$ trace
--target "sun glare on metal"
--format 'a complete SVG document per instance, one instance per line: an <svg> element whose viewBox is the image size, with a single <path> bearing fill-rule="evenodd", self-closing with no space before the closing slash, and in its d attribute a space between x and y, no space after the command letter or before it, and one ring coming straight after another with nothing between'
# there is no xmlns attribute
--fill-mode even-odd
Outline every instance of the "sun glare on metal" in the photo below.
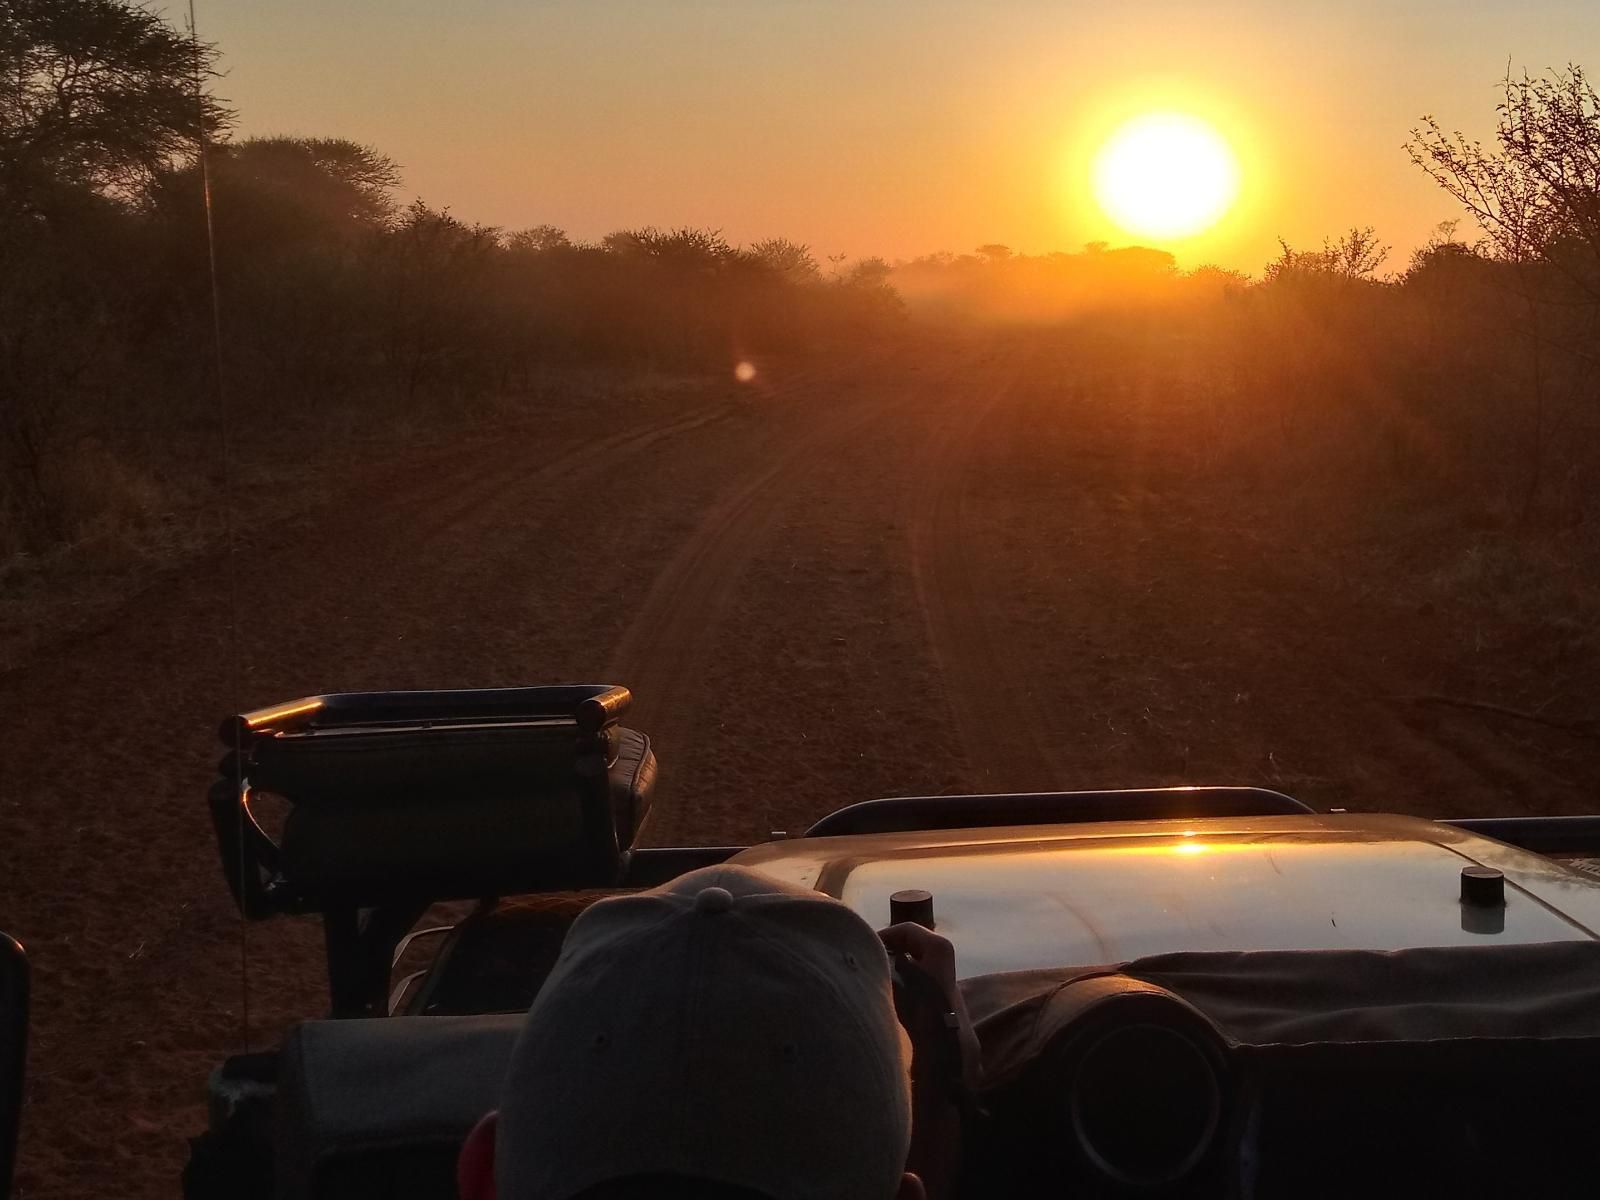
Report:
<svg viewBox="0 0 1600 1200"><path fill-rule="evenodd" d="M1239 163L1232 148L1213 126L1195 116L1179 113L1151 113L1130 120L1117 129L1101 148L1093 163L1092 182L1097 203L1114 222L1131 235L1156 239L1174 239L1199 234L1217 223L1235 203L1240 187Z"/></svg>
<svg viewBox="0 0 1600 1200"><path fill-rule="evenodd" d="M747 383L753 380L757 374L757 369L753 364L747 361L741 361L734 367L734 376L740 383Z"/></svg>

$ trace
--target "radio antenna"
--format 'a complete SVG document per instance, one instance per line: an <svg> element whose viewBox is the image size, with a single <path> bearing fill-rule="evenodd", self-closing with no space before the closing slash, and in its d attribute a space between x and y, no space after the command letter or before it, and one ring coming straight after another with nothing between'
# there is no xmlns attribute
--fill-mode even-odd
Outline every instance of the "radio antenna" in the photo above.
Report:
<svg viewBox="0 0 1600 1200"><path fill-rule="evenodd" d="M193 52L193 80L197 113L196 140L208 267L211 319L211 363L218 428L219 457L223 530L227 648L226 652L229 701L232 713L242 712L238 645L236 543L232 495L232 463L231 414L225 375L221 298L218 275L209 156L202 45L199 39L194 0L188 0L189 30ZM250 1050L248 918L241 907L239 915L241 1043L242 1053ZM241 793L245 785L242 769L242 733L234 721L233 743L234 785ZM237 849L241 880L247 867L242 821ZM243 795L237 795L234 803L243 805Z"/></svg>

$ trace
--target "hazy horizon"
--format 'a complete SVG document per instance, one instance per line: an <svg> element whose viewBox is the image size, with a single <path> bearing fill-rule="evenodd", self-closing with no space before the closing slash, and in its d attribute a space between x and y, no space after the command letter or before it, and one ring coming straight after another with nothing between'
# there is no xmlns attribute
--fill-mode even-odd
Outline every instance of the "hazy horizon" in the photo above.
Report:
<svg viewBox="0 0 1600 1200"><path fill-rule="evenodd" d="M404 192L473 220L514 229L549 222L584 240L636 225L717 227L735 244L777 234L810 244L816 252L903 258L997 242L1031 254L1102 241L1169 248L1186 268L1208 261L1257 273L1283 239L1306 246L1354 225L1374 225L1400 257L1456 210L1407 160L1400 144L1424 112L1475 137L1489 133L1500 77L1600 58L1600 6L1569 0L1534 0L1514 13L1482 0L1385 5L1369 0L1295 8L1246 1L1201 12L1171 1L1093 9L1026 2L973 10L950 4L514 3L466 0L450 8L363 0L333 8L299 0L273 5L200 0L200 35L219 45L224 76L215 89L239 111L236 135L346 136L386 152L404 169ZM1237 149L1244 176L1238 205L1214 230L1178 242L1132 236L1118 230L1092 202L1085 181L1089 157L1118 120L1155 108L1182 109L1211 121Z"/></svg>
<svg viewBox="0 0 1600 1200"><path fill-rule="evenodd" d="M220 92L238 108L238 133L352 137L391 154L405 171L406 191L488 225L522 227L549 222L582 239L641 224L717 227L735 243L781 234L827 252L908 257L1000 241L1021 251L1071 250L1093 240L1163 246L1188 267L1206 261L1259 271L1281 238L1309 244L1355 224L1372 224L1403 253L1454 210L1406 160L1400 145L1424 111L1472 135L1489 133L1499 77L1600 58L1600 9L1580 0L1534 0L1514 14L1488 2L1352 3L1291 11L1264 3L1233 3L1201 14L1178 2L1092 10L1018 2L975 16L963 6L880 3L516 5L499 0L464 0L449 11L416 3L253 3L201 0L200 33L222 48ZM1240 206L1215 230L1177 244L1127 237L1095 210L1081 182L1087 159L1110 124L1149 107L1180 107L1212 119L1237 148L1246 170Z"/></svg>

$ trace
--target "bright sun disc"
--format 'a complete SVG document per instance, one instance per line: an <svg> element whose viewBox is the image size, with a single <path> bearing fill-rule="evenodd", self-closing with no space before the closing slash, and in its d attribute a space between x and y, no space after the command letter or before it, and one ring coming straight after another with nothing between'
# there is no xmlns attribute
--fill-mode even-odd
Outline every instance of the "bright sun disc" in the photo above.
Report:
<svg viewBox="0 0 1600 1200"><path fill-rule="evenodd" d="M1217 223L1232 205L1239 191L1239 165L1231 148L1212 126L1194 116L1172 113L1156 113L1137 117L1120 126L1100 150L1093 164L1093 193L1105 213L1128 233L1149 238L1178 238L1200 233Z"/></svg>

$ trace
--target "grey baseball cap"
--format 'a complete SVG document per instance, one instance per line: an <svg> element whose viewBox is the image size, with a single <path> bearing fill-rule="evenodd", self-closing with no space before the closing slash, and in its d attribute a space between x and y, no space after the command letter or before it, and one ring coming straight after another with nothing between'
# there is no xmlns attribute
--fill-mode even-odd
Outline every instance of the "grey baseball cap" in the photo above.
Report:
<svg viewBox="0 0 1600 1200"><path fill-rule="evenodd" d="M886 951L869 925L836 899L742 868L724 865L692 872L654 890L599 901L579 916L530 1012L509 1066L497 1132L496 1174L501 1200L564 1200L607 1180L637 1175L675 1174L748 1188L778 1200L885 1200L895 1195L910 1144L909 1047L895 1017Z"/></svg>

